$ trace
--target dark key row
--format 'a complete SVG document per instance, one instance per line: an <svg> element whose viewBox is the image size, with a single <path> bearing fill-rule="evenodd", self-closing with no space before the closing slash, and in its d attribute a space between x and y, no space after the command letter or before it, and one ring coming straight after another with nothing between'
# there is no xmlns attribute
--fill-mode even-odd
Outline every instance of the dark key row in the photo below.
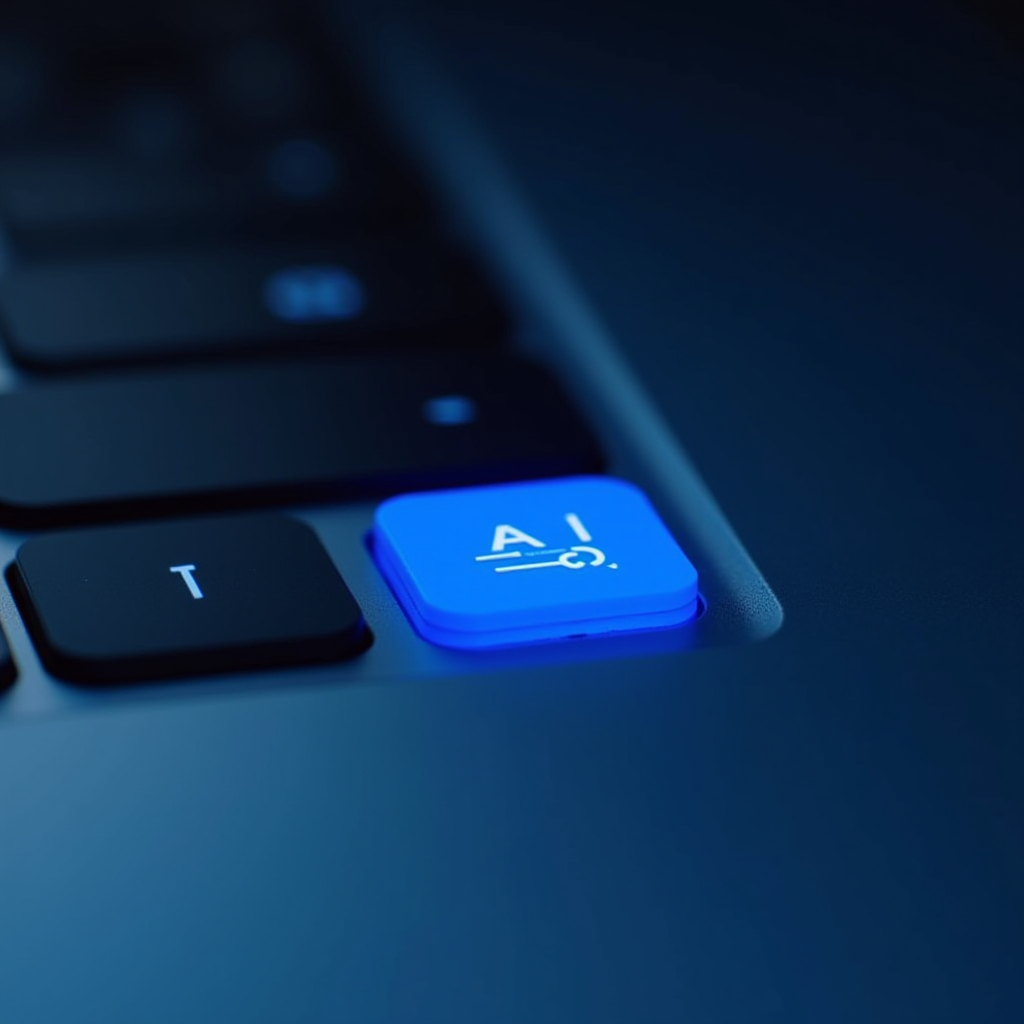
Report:
<svg viewBox="0 0 1024 1024"><path fill-rule="evenodd" d="M212 2L159 5L117 3L7 5L0 16L0 215L19 252L30 255L84 241L93 248L142 241L162 245L175 238L222 237L225 231L250 233L269 228L321 232L354 221L381 225L422 221L425 211L417 186L365 115L335 53L329 52L302 5Z"/></svg>
<svg viewBox="0 0 1024 1024"><path fill-rule="evenodd" d="M551 376L535 364L507 355L444 355L279 361L76 379L0 395L0 525L32 529L81 522L218 510L255 504L339 500L425 488L589 472L600 467L602 457L594 439Z"/></svg>
<svg viewBox="0 0 1024 1024"><path fill-rule="evenodd" d="M438 349L487 345L504 327L501 311L478 274L466 260L436 243L365 241L345 243L213 248L128 259L20 265L0 278L0 329L10 355L21 364L37 370L67 370L98 364L202 356L234 355L269 349L287 350L316 345L343 351L388 346Z"/></svg>
<svg viewBox="0 0 1024 1024"><path fill-rule="evenodd" d="M0 214L18 256L48 256L53 253L164 245L229 236L251 238L272 235L327 237L356 225L364 228L412 221L417 202L408 181L371 156L359 138L318 129L299 135L289 132L246 148L219 146L185 162L131 158L92 142L71 146L51 144L0 156Z"/></svg>

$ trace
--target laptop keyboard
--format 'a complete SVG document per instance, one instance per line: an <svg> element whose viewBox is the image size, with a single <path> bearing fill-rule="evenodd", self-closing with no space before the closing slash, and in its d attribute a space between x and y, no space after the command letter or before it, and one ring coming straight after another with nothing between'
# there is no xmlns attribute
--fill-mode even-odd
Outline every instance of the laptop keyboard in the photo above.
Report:
<svg viewBox="0 0 1024 1024"><path fill-rule="evenodd" d="M96 684L340 660L364 653L374 631L339 571L338 551L325 548L310 525L260 509L300 505L343 511L350 503L447 488L455 511L437 518L438 536L475 507L481 516L446 545L454 561L430 569L436 579L466 578L454 630L412 566L429 545L416 524L405 528L404 550L378 550L378 586L390 587L419 643L471 648L679 626L698 614L696 573L643 496L584 482L606 467L601 446L549 367L515 352L513 321L470 256L441 224L423 189L382 135L307 7L299 4L217 2L79 8L43 1L31 11L0 15L0 53L12 56L0 81L0 214L10 258L0 281L0 333L9 362L23 372L0 398L0 528L28 533L6 577L41 664L58 680ZM510 491L479 489L568 476L582 483L538 492L550 505L543 523L501 523ZM535 535L566 530L576 532L541 558ZM657 539L658 575L643 568L644 536ZM476 589L507 614L480 616ZM6 645L0 648L0 682L14 675ZM606 513L617 501L630 507L616 527ZM592 538L582 523L603 524Z"/></svg>
<svg viewBox="0 0 1024 1024"><path fill-rule="evenodd" d="M218 3L101 14L50 4L35 15L6 15L3 47L16 58L0 99L5 144L0 162L0 211L13 259L0 281L0 324L8 357L36 375L0 398L0 526L26 531L311 502L338 502L431 488L583 473L601 468L599 447L549 371L506 351L507 316L470 258L440 232L422 191L379 133L334 56L323 50L313 16L300 5ZM41 658L53 675L78 681L113 681L345 657L366 647L362 613L309 528L279 516L211 520L184 519L41 535L24 543L8 577ZM215 602L194 599L201 584L219 595Z"/></svg>

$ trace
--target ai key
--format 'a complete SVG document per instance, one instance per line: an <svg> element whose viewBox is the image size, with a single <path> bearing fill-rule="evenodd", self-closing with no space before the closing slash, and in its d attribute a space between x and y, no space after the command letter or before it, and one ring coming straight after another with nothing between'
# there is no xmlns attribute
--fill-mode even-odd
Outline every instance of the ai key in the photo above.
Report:
<svg viewBox="0 0 1024 1024"><path fill-rule="evenodd" d="M45 667L57 677L76 682L99 684L337 660L356 655L368 645L368 633L359 607L313 530L299 521L280 515L254 515L87 529L41 536L24 543L9 571L9 581Z"/></svg>

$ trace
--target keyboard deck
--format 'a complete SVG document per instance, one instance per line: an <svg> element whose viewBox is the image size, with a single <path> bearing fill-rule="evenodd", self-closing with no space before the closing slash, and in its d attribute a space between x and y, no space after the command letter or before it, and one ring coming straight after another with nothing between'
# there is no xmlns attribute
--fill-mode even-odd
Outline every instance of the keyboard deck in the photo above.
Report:
<svg viewBox="0 0 1024 1024"><path fill-rule="evenodd" d="M0 593L0 623L14 656L0 661L0 717L51 714L115 702L274 686L347 685L677 654L764 637L782 621L775 599L619 358L585 322L567 322L545 256L524 259L523 229L500 179L481 173L445 188L428 187L418 162L458 157L464 142L453 122L428 154L370 104L311 9L295 5L223 3L137 11L127 19L80 18L71 4L55 18L7 14L0 23L0 44L19 56L14 75L0 87L0 119L7 144L0 159L0 215L7 255L0 285L0 560L9 567L28 542ZM386 497L427 490L603 473L638 485L700 574L700 615L681 626L477 650L457 650L425 640L380 570L369 541L375 510ZM134 565L132 540L219 523L226 538L236 515L278 512L309 526L367 628L358 641L336 644L328 665L319 639L282 626L289 657L259 649L243 658L174 657L175 636L151 644L147 657L114 657L140 644L129 594L109 636L107 624L78 632L104 638L88 672L60 659L40 587L73 627L84 622L93 590L83 589L76 615L74 565ZM195 558L185 552L160 562L159 582L183 602L204 599ZM288 617L283 611L254 621L265 639ZM67 539L67 559L45 541L57 530ZM48 553L47 576L29 556ZM303 605L300 573L291 609Z"/></svg>

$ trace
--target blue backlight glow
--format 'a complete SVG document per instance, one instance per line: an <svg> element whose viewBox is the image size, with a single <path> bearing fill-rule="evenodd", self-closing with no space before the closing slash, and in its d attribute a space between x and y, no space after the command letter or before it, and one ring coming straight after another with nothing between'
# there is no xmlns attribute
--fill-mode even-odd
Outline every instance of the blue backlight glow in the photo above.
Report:
<svg viewBox="0 0 1024 1024"><path fill-rule="evenodd" d="M264 302L269 311L280 320L292 323L318 323L350 320L359 315L365 306L365 294L362 284L353 274L341 267L330 265L310 265L285 268L272 274L264 285Z"/></svg>
<svg viewBox="0 0 1024 1024"><path fill-rule="evenodd" d="M465 425L476 420L477 416L477 405L470 397L459 395L447 395L428 399L423 406L423 415L427 421L436 425L451 426Z"/></svg>

